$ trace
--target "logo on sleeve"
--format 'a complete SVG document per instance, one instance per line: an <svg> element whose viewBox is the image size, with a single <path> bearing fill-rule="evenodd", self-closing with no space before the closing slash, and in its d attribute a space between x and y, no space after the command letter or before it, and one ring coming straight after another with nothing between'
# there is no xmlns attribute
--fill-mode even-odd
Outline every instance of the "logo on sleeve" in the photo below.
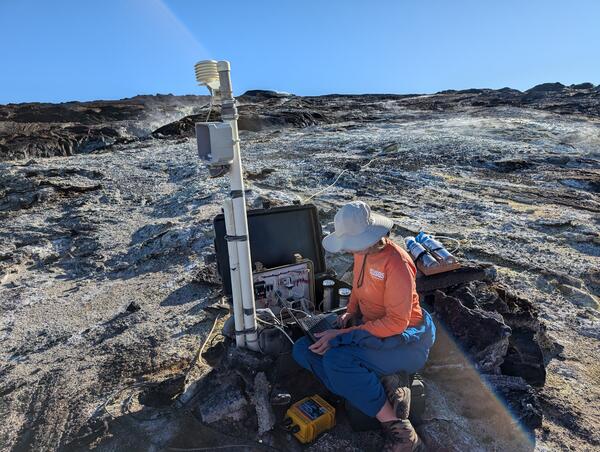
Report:
<svg viewBox="0 0 600 452"><path fill-rule="evenodd" d="M375 278L379 280L384 280L385 274L382 272L371 268L369 271L372 277L373 276Z"/></svg>

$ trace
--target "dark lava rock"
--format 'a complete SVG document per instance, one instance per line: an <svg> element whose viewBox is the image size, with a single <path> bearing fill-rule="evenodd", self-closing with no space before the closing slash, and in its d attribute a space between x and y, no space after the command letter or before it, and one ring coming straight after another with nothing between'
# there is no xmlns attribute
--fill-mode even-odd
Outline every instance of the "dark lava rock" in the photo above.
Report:
<svg viewBox="0 0 600 452"><path fill-rule="evenodd" d="M255 132L271 128L300 127L306 127L326 122L326 117L322 114L314 111L292 110L279 111L273 114L262 113L264 114L246 112L242 106L240 109L240 117L238 120L238 126L240 130L255 131Z"/></svg>
<svg viewBox="0 0 600 452"><path fill-rule="evenodd" d="M401 105L415 109L439 111L452 111L461 107L486 107L507 106L537 109L562 114L582 114L595 117L600 116L600 104L598 100L599 87L590 88L588 84L574 85L578 88L567 87L559 83L545 83L534 87L524 93L510 88L503 88L498 90L482 89L474 89L458 91L454 90L446 90L430 96L411 96L402 100ZM573 96L577 96L575 103Z"/></svg>
<svg viewBox="0 0 600 452"><path fill-rule="evenodd" d="M195 125L197 122L216 121L220 121L221 117L218 109L214 109L209 112L206 110L202 113L187 116L179 120L167 124L155 130L150 135L155 138L184 137L195 137Z"/></svg>
<svg viewBox="0 0 600 452"><path fill-rule="evenodd" d="M268 90L248 90L242 94L239 98L241 100L247 100L247 98L264 99L283 98L293 96L290 94L276 91Z"/></svg>
<svg viewBox="0 0 600 452"><path fill-rule="evenodd" d="M358 162L350 161L349 161L344 164L344 168L350 171L354 171L352 172L359 171L361 167L361 166Z"/></svg>
<svg viewBox="0 0 600 452"><path fill-rule="evenodd" d="M508 87L503 87L505 88L497 89L498 93L509 94L521 94L521 91Z"/></svg>
<svg viewBox="0 0 600 452"><path fill-rule="evenodd" d="M540 403L534 390L522 378L502 375L485 375L485 378L492 390L503 399L517 420L531 431L542 426L543 415Z"/></svg>
<svg viewBox="0 0 600 452"><path fill-rule="evenodd" d="M503 160L498 160L493 162L493 166L495 170L501 172L506 173L525 169L529 168L534 165L532 162L522 159L507 159Z"/></svg>
<svg viewBox="0 0 600 452"><path fill-rule="evenodd" d="M176 397L183 392L185 381L185 374L180 374L162 381L155 385L151 385L140 394L139 401L144 405L157 408L171 405Z"/></svg>
<svg viewBox="0 0 600 452"><path fill-rule="evenodd" d="M218 272L217 265L215 262L211 262L201 266L196 270L194 272L192 276L192 281L194 282L203 284L211 286L219 286L222 284L222 280Z"/></svg>
<svg viewBox="0 0 600 452"><path fill-rule="evenodd" d="M509 344L510 328L505 324L501 315L494 312L485 311L478 307L470 308L466 306L457 298L447 295L441 291L435 292L434 310L437 318L441 321L448 331L458 342L467 354L474 362L479 370L485 373L500 374L500 368Z"/></svg>
<svg viewBox="0 0 600 452"><path fill-rule="evenodd" d="M258 172L246 171L245 174L246 179L251 180L262 180L266 178L271 174L275 172L275 169L271 168L263 168Z"/></svg>
<svg viewBox="0 0 600 452"><path fill-rule="evenodd" d="M225 374L215 371L211 371L202 381L197 393L202 396L197 398L197 404L193 413L200 417L204 423L211 424L219 421L230 420L238 421L246 418L249 413L249 404L243 391L244 382L236 373L232 372Z"/></svg>
<svg viewBox="0 0 600 452"><path fill-rule="evenodd" d="M551 92L560 92L566 89L565 85L558 82L553 83L545 83L539 84L533 87L526 91L526 93Z"/></svg>
<svg viewBox="0 0 600 452"><path fill-rule="evenodd" d="M416 285L417 291L421 296L426 296L434 292L439 289L444 289L450 287L462 285L472 281L480 281L491 282L495 280L497 275L497 269L491 264L464 260L460 268L451 272L444 272L429 276L418 274L416 280Z"/></svg>
<svg viewBox="0 0 600 452"><path fill-rule="evenodd" d="M59 156L69 156L78 153L85 153L94 151L116 143L125 139L117 129L110 127L100 127L86 126L66 127L54 125L33 125L25 131L16 130L8 134L0 134L0 160L26 158L32 156L46 157Z"/></svg>
<svg viewBox="0 0 600 452"><path fill-rule="evenodd" d="M503 374L522 377L530 384L536 386L541 386L545 385L546 373L545 366L547 361L559 351L560 347L547 338L545 325L540 322L537 311L529 300L518 297L502 286L496 284L494 288L500 300L508 306L508 312L503 313L504 321L512 328L512 333L509 339L509 346L504 362L501 367Z"/></svg>
<svg viewBox="0 0 600 452"><path fill-rule="evenodd" d="M545 364L560 351L560 347L549 339L546 334L546 327L540 322L537 311L529 300L515 295L504 286L498 283L490 284L474 282L449 289L445 298L436 292L435 311L437 316L449 327L449 331L467 351L475 350L475 354L471 351L470 356L475 356L482 353L493 339L499 337L491 331L486 332L484 336L480 336L476 326L472 325L467 327L462 323L468 319L463 316L472 312L487 312L495 319L501 319L503 325L509 328L510 332L506 343L502 342L502 346L507 345L502 356L498 357L500 374L521 377L531 385L540 387L544 385L546 376ZM480 328L494 324L487 321ZM490 349L501 352L502 348ZM472 337L474 333L479 335ZM477 318L472 319L479 322Z"/></svg>
<svg viewBox="0 0 600 452"><path fill-rule="evenodd" d="M588 82L584 82L584 83L577 84L573 84L569 86L569 88L577 90L592 89L596 86L592 83Z"/></svg>
<svg viewBox="0 0 600 452"><path fill-rule="evenodd" d="M0 106L0 118L4 121L8 120L20 123L76 123L90 125L110 121L116 121L130 119L138 119L142 117L144 106L140 103L121 101L98 101L94 102L71 102L58 104L40 103L33 103L11 104L4 106Z"/></svg>
<svg viewBox="0 0 600 452"><path fill-rule="evenodd" d="M145 130L157 115L172 116L183 109L207 103L207 96L180 96L158 95L156 96L137 96L133 98L109 101L69 102L59 104L31 103L0 105L0 161L33 157L69 156L74 154L91 152L117 144L128 143L144 137L152 130ZM137 123L133 133L128 126L134 121ZM148 125L143 124L148 119Z"/></svg>
<svg viewBox="0 0 600 452"><path fill-rule="evenodd" d="M133 301L127 306L126 311L132 313L141 310L141 306L135 301Z"/></svg>
<svg viewBox="0 0 600 452"><path fill-rule="evenodd" d="M513 327L511 335L509 339L509 346L504 361L501 366L502 373L506 375L523 377L529 384L535 386L543 386L545 383L546 373L543 356L541 349L537 343L532 330L528 328L520 327Z"/></svg>
<svg viewBox="0 0 600 452"><path fill-rule="evenodd" d="M267 371L271 369L273 364L273 359L260 353L243 348L238 348L233 346L229 348L225 357L225 367L238 370L242 372L249 372L253 374L260 371Z"/></svg>
<svg viewBox="0 0 600 452"><path fill-rule="evenodd" d="M43 104L37 103L0 105L0 161L32 157L67 156L79 153L92 152L152 136L156 138L194 136L194 122L207 121L207 96L185 96L157 95L112 101L70 102L62 104ZM382 102L392 101L403 107L417 110L452 111L466 107L482 107L511 106L545 110L561 114L581 114L600 117L599 88L588 82L567 87L557 82L538 85L522 93L518 90L503 88L498 90L486 89L446 90L433 95L331 95L312 97L304 97L264 90L252 90L239 97L239 117L238 126L240 130L255 131L293 127L300 128L326 123L389 119L389 111ZM157 117L178 118L191 108L197 113L169 123L153 131L149 129ZM211 121L219 120L218 108L214 108L209 117ZM133 130L127 123L138 122Z"/></svg>
<svg viewBox="0 0 600 452"><path fill-rule="evenodd" d="M321 123L328 122L326 116L319 112L301 109L287 110L283 110L279 108L274 108L270 112L268 107L257 109L256 105L241 105L238 109L239 114L238 123L239 130L253 131L256 132L266 129L277 128L296 127L301 128ZM195 122L205 122L207 119L207 112L199 114L191 115L154 130L151 134L154 138L183 137L191 137L195 136ZM209 121L220 121L220 115L216 110L211 111Z"/></svg>
<svg viewBox="0 0 600 452"><path fill-rule="evenodd" d="M490 90L471 88L470 89L466 89L457 91L458 93L465 94L482 94Z"/></svg>
<svg viewBox="0 0 600 452"><path fill-rule="evenodd" d="M80 168L34 168L28 165L16 169L0 172L0 211L27 209L39 204L45 204L65 198L71 198L84 195L90 192L101 190L103 186L95 181L105 178L102 172Z"/></svg>

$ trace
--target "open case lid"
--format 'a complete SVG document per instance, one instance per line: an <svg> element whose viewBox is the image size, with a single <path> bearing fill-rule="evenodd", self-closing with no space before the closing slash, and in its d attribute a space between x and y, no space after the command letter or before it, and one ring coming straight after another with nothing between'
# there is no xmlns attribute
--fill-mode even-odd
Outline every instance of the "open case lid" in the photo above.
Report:
<svg viewBox="0 0 600 452"><path fill-rule="evenodd" d="M294 253L300 253L303 258L309 259L313 262L315 274L326 272L325 258L322 243L322 231L316 206L312 204L298 205L249 210L247 213L252 264L259 261L267 268L275 267L294 263ZM222 278L224 293L230 296L231 290L229 259L227 247L225 223L223 214L218 214L213 221L215 236L214 243L219 274Z"/></svg>

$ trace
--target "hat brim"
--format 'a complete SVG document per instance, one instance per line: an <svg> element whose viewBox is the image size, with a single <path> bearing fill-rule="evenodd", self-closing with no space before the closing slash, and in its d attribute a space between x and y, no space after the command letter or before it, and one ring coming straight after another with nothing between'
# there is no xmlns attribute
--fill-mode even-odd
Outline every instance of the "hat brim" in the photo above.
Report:
<svg viewBox="0 0 600 452"><path fill-rule="evenodd" d="M370 223L366 230L357 235L342 234L334 232L325 237L322 242L323 246L327 251L332 253L343 252L354 252L361 251L375 244L380 239L386 235L392 228L394 224L392 220L379 214L371 213L370 218Z"/></svg>

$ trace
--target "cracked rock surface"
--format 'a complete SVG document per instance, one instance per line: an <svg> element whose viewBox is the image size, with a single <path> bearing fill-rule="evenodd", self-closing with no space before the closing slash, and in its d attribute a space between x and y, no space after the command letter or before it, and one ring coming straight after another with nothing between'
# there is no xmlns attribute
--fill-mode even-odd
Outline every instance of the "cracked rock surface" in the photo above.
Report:
<svg viewBox="0 0 600 452"><path fill-rule="evenodd" d="M359 198L397 222L395 239L424 230L454 239L458 258L492 263L498 272L494 284L475 282L438 293L434 306L465 354L484 376L459 370L457 361L433 362L425 374L430 396L421 434L433 444L443 444L450 450L515 450L505 413L474 386L496 390L524 423L534 429L537 450L593 450L600 447L599 299L600 295L600 91L593 85L544 84L522 93L515 90L465 90L421 96L389 96L383 95L302 97L255 91L240 97L241 136L249 206L290 204L294 199L316 203L325 230L331 230L335 210L345 202ZM207 97L143 96L129 100L88 103L0 105L0 419L0 447L9 450L101 449L153 450L170 447L205 447L232 443L231 435L257 431L255 410L250 409L254 379L242 382L231 374L232 400L247 417L237 421L235 409L217 435L171 403L192 363L208 386L219 372L195 356L216 318L220 291L213 267L212 218L219 213L229 184L225 178L209 179L207 164L198 160L189 115L207 116ZM341 426L319 440L323 450L379 450L378 432L353 433ZM351 262L347 256L325 256L341 275ZM216 404L188 409L213 416ZM166 382L159 395L149 396L148 388ZM334 188L309 198L333 182L343 172Z"/></svg>

